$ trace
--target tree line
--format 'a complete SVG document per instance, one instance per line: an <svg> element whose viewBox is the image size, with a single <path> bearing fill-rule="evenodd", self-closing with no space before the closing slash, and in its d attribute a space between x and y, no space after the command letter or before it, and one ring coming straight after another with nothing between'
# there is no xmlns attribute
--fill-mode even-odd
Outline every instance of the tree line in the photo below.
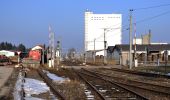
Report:
<svg viewBox="0 0 170 100"><path fill-rule="evenodd" d="M1 42L0 45L0 50L15 50L25 52L26 50L26 48L22 43L17 46L14 44L6 42Z"/></svg>

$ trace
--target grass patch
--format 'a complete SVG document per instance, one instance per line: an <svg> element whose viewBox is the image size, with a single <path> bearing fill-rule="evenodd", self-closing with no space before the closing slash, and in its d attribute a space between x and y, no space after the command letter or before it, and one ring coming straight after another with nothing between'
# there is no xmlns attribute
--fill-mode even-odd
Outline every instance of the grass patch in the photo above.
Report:
<svg viewBox="0 0 170 100"><path fill-rule="evenodd" d="M65 82L61 84L58 84L57 87L60 91L60 93L61 93L65 96L66 100L86 100L85 94L84 91L84 87L83 87L80 85L81 83L75 80L73 80L69 82Z"/></svg>

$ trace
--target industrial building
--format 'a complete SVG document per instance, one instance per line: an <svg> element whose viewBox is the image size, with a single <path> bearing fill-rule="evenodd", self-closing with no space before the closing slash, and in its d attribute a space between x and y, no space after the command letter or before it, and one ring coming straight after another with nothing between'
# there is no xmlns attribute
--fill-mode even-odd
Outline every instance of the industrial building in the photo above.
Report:
<svg viewBox="0 0 170 100"><path fill-rule="evenodd" d="M136 45L136 51L137 59L139 63L139 64L143 64L147 65L145 64L154 65L158 65L158 61L160 66L162 62L163 65L166 61L169 62L170 60L170 44L143 44L141 45ZM114 58L115 60L119 61L119 64L126 66L128 65L129 59L129 44L122 44L124 45L120 45L112 46L108 47L107 51L108 57L108 59ZM135 45L132 45L132 50L133 60L134 62L134 60L135 50L134 52Z"/></svg>
<svg viewBox="0 0 170 100"><path fill-rule="evenodd" d="M98 55L104 55L104 49L107 49L107 46L113 46L117 44L121 44L122 42L122 31L121 33L122 25L122 15L120 14L95 14L92 12L87 10L85 13L85 29L84 42L84 46L85 52L91 51L95 51L95 54Z"/></svg>

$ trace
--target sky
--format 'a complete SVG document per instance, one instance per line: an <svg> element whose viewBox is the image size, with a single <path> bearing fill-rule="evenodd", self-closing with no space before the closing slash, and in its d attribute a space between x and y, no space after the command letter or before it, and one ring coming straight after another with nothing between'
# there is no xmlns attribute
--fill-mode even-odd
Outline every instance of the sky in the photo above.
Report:
<svg viewBox="0 0 170 100"><path fill-rule="evenodd" d="M137 37L139 37L143 34L147 33L150 28L152 32L152 42L165 42L170 43L170 27L169 29L170 23L170 5L167 6L155 7L151 9L139 9L143 8L161 5L170 4L170 0L0 0L0 42L6 41L17 45L22 43L29 48L34 46L38 44L44 44L48 45L49 35L48 37L49 32L48 29L49 25L51 26L53 31L55 34L55 40L61 40L63 50L66 50L70 48L74 48L78 51L83 51L84 45L84 12L88 9L93 12L102 14L116 13L122 14L122 23L123 27L122 30L127 30L129 23L129 9L137 9L133 11L133 23L145 19L150 18L152 19L142 21L142 22L136 24L136 29ZM129 41L129 31L122 31L122 42L127 44ZM162 15L155 18L156 15Z"/></svg>

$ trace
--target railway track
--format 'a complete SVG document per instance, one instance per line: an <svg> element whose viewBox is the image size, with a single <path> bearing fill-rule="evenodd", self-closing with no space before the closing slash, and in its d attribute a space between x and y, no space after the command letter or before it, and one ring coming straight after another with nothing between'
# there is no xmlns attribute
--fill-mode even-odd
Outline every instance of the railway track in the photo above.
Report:
<svg viewBox="0 0 170 100"><path fill-rule="evenodd" d="M20 73L21 77L22 84L21 87L21 95L20 93L21 98L19 99L24 100L25 100L26 95L26 91L25 93L23 82L24 83L26 82L25 78L29 78L37 80L43 81L47 84L50 89L48 92L41 94L38 96L37 94L37 97L44 98L42 99L49 100L58 99L56 100L60 99L58 100L66 100L64 96L59 92L58 91L58 90L55 86L55 85L51 79L45 74L41 68L37 69L31 68L27 69L29 68L26 69L29 70L27 73L25 68L22 68ZM52 94L50 94L50 91L52 91ZM55 95L57 97L51 97ZM35 86L34 88L36 88Z"/></svg>
<svg viewBox="0 0 170 100"><path fill-rule="evenodd" d="M108 69L106 70L111 70L115 71L122 72L130 74L139 75L149 77L161 78L165 78L170 79L170 76L167 75L154 73L145 72L130 70L123 69L115 68L110 68L112 69Z"/></svg>
<svg viewBox="0 0 170 100"><path fill-rule="evenodd" d="M55 86L55 85L51 79L49 78L48 77L42 70L43 69L37 69L37 71L39 74L47 84L56 96L61 100L65 100L65 98L58 90Z"/></svg>
<svg viewBox="0 0 170 100"><path fill-rule="evenodd" d="M128 88L137 89L141 90L142 91L137 92L142 94L146 97L150 99L150 98L157 97L157 96L160 97L166 98L166 96L169 100L170 96L170 92L169 91L170 87L163 86L154 84L147 83L134 80L124 79L125 78L111 76L104 74L92 71L91 71L84 69L83 70L97 76L102 77L105 79L109 80L113 82L117 82L115 83L120 84ZM141 93L143 90L148 92L150 95Z"/></svg>
<svg viewBox="0 0 170 100"><path fill-rule="evenodd" d="M76 72L80 77L83 80L96 92L101 99L102 100L113 100L122 99L120 100L124 99L127 100L127 99L131 100L135 99L136 100L136 99L141 100L146 100L148 99L143 96L131 90L130 90L124 86L108 80L93 74L85 72L86 71L80 70L82 71L76 71Z"/></svg>

